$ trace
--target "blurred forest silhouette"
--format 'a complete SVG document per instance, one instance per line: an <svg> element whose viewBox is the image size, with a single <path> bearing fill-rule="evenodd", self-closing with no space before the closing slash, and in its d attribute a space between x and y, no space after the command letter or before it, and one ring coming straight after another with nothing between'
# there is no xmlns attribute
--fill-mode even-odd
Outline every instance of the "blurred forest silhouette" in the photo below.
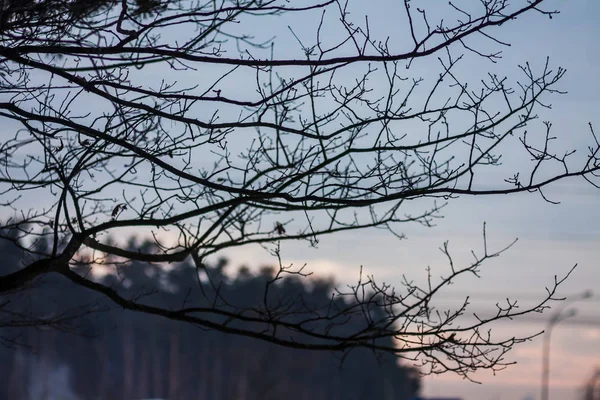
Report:
<svg viewBox="0 0 600 400"><path fill-rule="evenodd" d="M159 397L171 400L184 399L384 399L409 400L419 393L419 379L417 369L399 365L395 356L390 354L375 355L366 349L356 349L343 356L332 353L290 349L246 337L210 331L193 325L120 309L99 295L72 284L58 274L51 274L38 279L29 287L19 292L0 297L0 385L9 399L132 399ZM95 278L124 296L137 298L141 303L175 309L185 304L196 307L211 307L198 289L199 279L196 269L186 262L164 266L142 262L132 262L121 265L115 260L107 259L114 272ZM276 270L265 266L255 273L243 266L234 273L226 273L227 260L221 259L209 267L201 285L204 291L220 291L230 301L248 307L260 307L265 302L265 284L273 279ZM328 305L334 290L332 279L303 279L292 276L281 280L270 287L267 301L276 301L283 297L300 300L289 305L293 307ZM21 263L20 252L11 242L0 241L4 261L0 265L0 275L16 271ZM129 249L136 250L153 244L130 238ZM350 332L363 320L330 328ZM43 321L61 321L51 328L44 326ZM43 254L46 245L40 241L37 250ZM88 266L78 269L79 274L88 274ZM37 327L28 326L32 321L41 322Z"/></svg>

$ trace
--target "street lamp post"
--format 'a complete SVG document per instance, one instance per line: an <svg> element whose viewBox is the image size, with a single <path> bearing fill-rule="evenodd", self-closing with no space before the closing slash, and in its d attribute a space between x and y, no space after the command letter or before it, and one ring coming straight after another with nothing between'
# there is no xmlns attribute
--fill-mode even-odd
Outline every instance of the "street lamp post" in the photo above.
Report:
<svg viewBox="0 0 600 400"><path fill-rule="evenodd" d="M559 323L575 315L576 313L576 309L572 308L565 312L565 309L570 305L576 301L587 299L593 296L591 291L587 290L578 296L572 298L567 301L551 315L543 336L542 372L541 400L548 400L549 396L550 350L551 350L550 346L552 329Z"/></svg>

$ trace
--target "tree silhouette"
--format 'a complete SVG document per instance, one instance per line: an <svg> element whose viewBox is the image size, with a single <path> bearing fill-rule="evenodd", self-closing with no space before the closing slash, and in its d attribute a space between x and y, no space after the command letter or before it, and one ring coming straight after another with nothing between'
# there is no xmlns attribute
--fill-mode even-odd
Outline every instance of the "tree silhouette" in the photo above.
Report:
<svg viewBox="0 0 600 400"><path fill-rule="evenodd" d="M409 400L420 391L417 370L398 364L391 353L375 359L371 352L354 349L344 360L332 353L318 352L298 356L299 351L264 343L255 343L250 339L240 336L218 334L195 326L157 318L141 313L131 313L111 306L110 312L90 313L77 319L77 335L67 335L55 330L27 330L19 343L34 348L35 352L22 348L0 348L0 386L10 389L10 397L16 399L38 397L47 389L52 393L74 394L79 398L113 399L117 398L228 399L243 395L248 400L286 397L290 399L319 398L390 398ZM127 298L136 297L145 302L169 309L175 308L185 301L201 306L206 304L206 298L189 298L190 279L194 270L189 264L179 263L168 269L151 266L144 262L132 262L120 276L109 274L95 279ZM58 309L67 309L70 303L111 305L103 297L60 279L46 285L35 285L35 297ZM224 283L221 289L233 303L260 303L265 281L272 277L266 268L259 274L240 274ZM293 293L311 304L326 304L334 288L332 282L321 280L302 281L286 278L275 290L275 295ZM142 296L160 285L169 289L152 296ZM211 270L223 269L228 261L220 260ZM33 310L32 316L45 313L47 308ZM129 250L137 248L137 241L129 240ZM393 338L379 340L391 346ZM342 328L352 332L352 324L346 324ZM152 246L151 242L143 241L141 247Z"/></svg>
<svg viewBox="0 0 600 400"><path fill-rule="evenodd" d="M456 323L468 308L468 300L457 309L437 310L430 302L441 288L463 275L477 274L483 263L503 252L484 246L471 264L456 266L446 246L450 272L422 288L407 280L399 291L364 275L356 285L335 292L325 304L310 304L295 280L280 280L285 275L306 278L304 271L282 265L246 282L250 294L260 285L261 294L239 303L220 268L209 268L203 260L223 250L258 244L270 247L277 257L281 241L301 240L315 246L322 235L379 227L399 236L397 226L410 221L430 226L444 203L457 195L490 195L536 192L561 179L584 177L592 184L600 166L598 141L590 124L591 141L588 154L578 159L570 149L555 149L550 123L535 125L536 113L550 95L560 93L557 84L566 71L546 63L540 68L523 64L519 82L490 72L480 83L461 72L459 66L473 57L496 61L504 44L496 28L505 27L522 14L539 13L551 17L558 12L545 8L546 1L481 0L471 10L445 4L448 17L416 7L408 0L395 4L403 39L375 35L371 20L349 2L330 0L299 5L277 0L195 1L100 1L34 0L3 2L0 29L0 119L15 134L0 145L2 203L15 212L1 224L6 237L26 252L24 267L0 277L0 293L13 293L47 275L99 294L126 310L186 322L197 327L258 339L294 349L346 352L359 348L421 362L425 373L456 372L466 377L479 368L502 368L504 354L525 337L498 339L486 333L487 323L544 309L561 281L548 290L548 298L529 309L517 309L512 302L477 322ZM187 261L196 266L188 298L170 308L151 298L169 293L157 264ZM115 277L101 283L87 269L115 265L127 280L147 283L135 293L114 289ZM500 150L517 148L530 159L510 168L510 175L497 179L490 172L500 165ZM134 248L123 239L133 230L154 239ZM41 240L50 244L47 252L35 250ZM439 68L437 74L420 73L434 64ZM408 205L416 200L423 206L417 213ZM480 36L491 40L482 46Z"/></svg>

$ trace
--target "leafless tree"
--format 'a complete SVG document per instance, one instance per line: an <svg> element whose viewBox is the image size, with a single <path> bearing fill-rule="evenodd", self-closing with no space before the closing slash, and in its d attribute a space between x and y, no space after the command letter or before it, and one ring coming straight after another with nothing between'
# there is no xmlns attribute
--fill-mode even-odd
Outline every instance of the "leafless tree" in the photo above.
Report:
<svg viewBox="0 0 600 400"><path fill-rule="evenodd" d="M280 241L303 241L315 247L321 236L368 228L382 228L402 238L397 228L408 221L430 226L445 202L459 195L493 195L535 191L544 197L544 187L563 178L582 177L593 185L600 166L598 142L590 123L590 144L587 156L554 147L551 122L536 123L537 110L548 106L549 95L561 93L557 84L566 72L547 61L539 66L522 65L519 79L492 73L468 76L459 65L484 60L492 68L506 45L499 33L522 14L539 13L551 17L558 12L547 8L544 0L480 0L467 10L452 2L434 10L424 10L409 0L391 3L387 13L397 13L393 36L364 11L359 1L207 0L3 0L0 18L0 82L2 230L33 259L16 272L0 277L0 294L24 288L40 276L54 272L129 309L301 349L340 351L361 347L422 361L425 373L453 371L465 376L478 369L503 367L505 352L526 337L495 339L487 330L488 323L544 309L562 280L548 289L547 298L532 308L518 309L513 301L471 322L459 322L468 310L468 299L455 310L437 310L430 303L441 288L463 275L477 274L484 262L505 250L489 250L486 244L469 265L456 266L446 245L450 269L446 275L421 288L407 279L400 291L362 275L357 284L334 294L330 304L314 308L297 299L273 299L268 292L286 274L306 275L283 265L266 286L262 307L234 307L216 290L211 291L211 306L165 309L126 297L71 268L85 258L92 268L109 260L169 263L192 259L200 274L209 274L202 260L223 250L254 244L269 246L277 256ZM154 238L155 250L132 252L114 238L134 230ZM500 151L522 151L523 163L501 168ZM362 321L351 335L338 336L335 327L357 318ZM34 254L37 240L50 241L50 254ZM379 338L395 338L394 346L380 344ZM211 280L198 281L198 291ZM415 212L413 199L423 207Z"/></svg>

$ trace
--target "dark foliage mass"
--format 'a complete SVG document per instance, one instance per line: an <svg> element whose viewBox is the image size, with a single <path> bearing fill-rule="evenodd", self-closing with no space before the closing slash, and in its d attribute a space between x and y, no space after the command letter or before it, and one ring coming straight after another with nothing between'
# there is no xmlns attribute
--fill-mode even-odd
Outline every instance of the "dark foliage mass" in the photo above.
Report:
<svg viewBox="0 0 600 400"><path fill-rule="evenodd" d="M156 397L175 399L387 399L408 400L418 392L419 384L416 370L398 365L396 357L389 354L376 357L364 349L356 349L343 356L330 353L291 349L235 335L224 335L192 325L114 308L91 291L72 285L58 275L48 275L35 282L35 287L11 296L11 304L1 309L0 328L6 319L11 325L0 331L4 346L0 346L0 385L9 399L24 399L43 394L66 398L75 395L80 399L132 399ZM167 268L144 262L135 262L97 279L127 298L136 298L141 303L172 309L182 306L209 307L206 298L194 292L198 285L196 270L184 262ZM206 268L202 284L206 292L220 290L232 303L249 308L260 308L264 301L265 285L274 279L275 269L264 267L257 274L242 266L233 278L224 272L228 263L223 259ZM331 281L317 280L307 283L291 277L271 285L267 301L276 303L284 292L314 309L329 302L333 289ZM19 264L20 250L3 242L0 274L8 273ZM21 313L24 321L55 319L61 329L25 329L17 324ZM334 329L341 333L352 329L360 321L356 320ZM151 245L130 240L130 250ZM81 304L87 304L86 315L82 315ZM86 274L87 268L79 268L78 273ZM290 308L299 308L299 304L290 304ZM9 297L0 297L1 304Z"/></svg>

